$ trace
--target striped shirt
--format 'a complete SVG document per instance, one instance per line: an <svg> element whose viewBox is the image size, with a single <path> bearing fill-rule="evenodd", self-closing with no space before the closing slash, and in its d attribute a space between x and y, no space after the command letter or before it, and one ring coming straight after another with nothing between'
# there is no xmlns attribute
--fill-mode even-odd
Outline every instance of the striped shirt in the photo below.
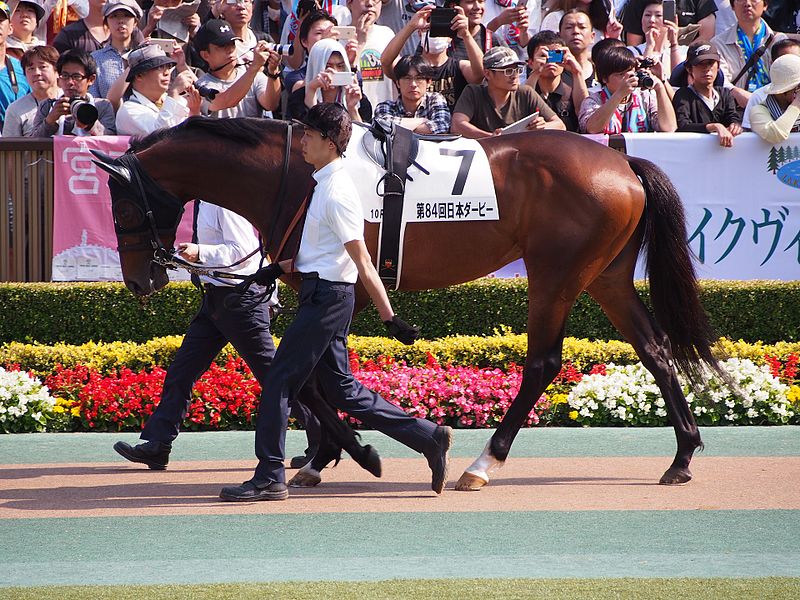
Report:
<svg viewBox="0 0 800 600"><path fill-rule="evenodd" d="M375 111L374 120L380 119L391 122L399 123L402 118L423 118L427 120L427 124L430 129L431 133L437 134L450 132L451 116L445 98L437 92L427 92L413 115L407 112L400 97L393 101L385 101L378 104Z"/></svg>

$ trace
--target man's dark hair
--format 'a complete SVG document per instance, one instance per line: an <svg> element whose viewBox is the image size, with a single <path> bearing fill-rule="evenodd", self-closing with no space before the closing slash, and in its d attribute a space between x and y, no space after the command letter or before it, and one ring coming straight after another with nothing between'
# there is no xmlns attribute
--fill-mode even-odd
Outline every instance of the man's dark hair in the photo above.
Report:
<svg viewBox="0 0 800 600"><path fill-rule="evenodd" d="M352 120L346 108L338 103L320 103L309 109L304 120L306 126L317 131L324 137L328 138L335 146L340 157L347 148L352 132Z"/></svg>
<svg viewBox="0 0 800 600"><path fill-rule="evenodd" d="M87 52L81 49L71 48L66 50L60 55L56 64L56 71L60 74L64 65L68 63L72 63L79 64L83 67L85 75L89 77L96 75L97 71L97 66L93 57Z"/></svg>
<svg viewBox="0 0 800 600"><path fill-rule="evenodd" d="M531 37L527 46L528 59L532 59L536 50L539 46L556 44L565 45L563 40L557 32L547 30L543 30Z"/></svg>
<svg viewBox="0 0 800 600"><path fill-rule="evenodd" d="M800 47L800 41L790 38L784 38L772 44L770 51L771 55L771 60L773 61L784 54L788 53L790 48L795 47Z"/></svg>
<svg viewBox="0 0 800 600"><path fill-rule="evenodd" d="M638 61L632 52L627 47L612 47L604 51L599 53L595 65L595 70L597 78L603 84L607 83L608 78L611 74L625 72L638 65Z"/></svg>
<svg viewBox="0 0 800 600"><path fill-rule="evenodd" d="M21 59L21 64L24 71L30 65L32 60L38 58L56 67L59 58L59 54L57 49L51 46L42 45L33 47L25 52Z"/></svg>
<svg viewBox="0 0 800 600"><path fill-rule="evenodd" d="M625 43L620 40L615 38L604 38L593 45L591 52L591 60L595 65L599 55L611 48L621 47L625 47Z"/></svg>
<svg viewBox="0 0 800 600"><path fill-rule="evenodd" d="M407 55L400 58L394 67L394 76L396 81L403 77L407 76L412 69L416 70L420 76L430 80L433 76L433 70L425 61L419 53L414 55Z"/></svg>
<svg viewBox="0 0 800 600"><path fill-rule="evenodd" d="M298 32L298 36L302 44L307 39L311 28L315 23L325 20L331 22L334 26L338 25L337 19L323 10L316 10L307 15L301 24Z"/></svg>

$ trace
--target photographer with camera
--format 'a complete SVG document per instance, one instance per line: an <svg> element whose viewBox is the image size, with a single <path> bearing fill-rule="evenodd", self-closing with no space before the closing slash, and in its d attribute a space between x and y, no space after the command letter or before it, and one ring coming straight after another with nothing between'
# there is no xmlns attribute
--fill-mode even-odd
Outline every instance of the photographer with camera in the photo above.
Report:
<svg viewBox="0 0 800 600"><path fill-rule="evenodd" d="M199 93L193 85L193 78L190 71L185 71L173 80L171 76L176 64L175 59L166 55L159 45L145 45L131 52L128 56L129 71L126 80L131 83L132 90L116 115L117 131L119 135L145 135L157 129L174 126L185 120L189 116L199 116L201 101Z"/></svg>
<svg viewBox="0 0 800 600"><path fill-rule="evenodd" d="M446 101L449 111L452 112L459 97L468 83L479 84L483 79L483 53L469 31L469 22L460 6L453 9L437 9L432 6L426 6L419 10L414 16L387 46L381 58L384 73L397 82L398 78L395 73L395 65L406 41L414 32L418 32L423 39L421 57L429 67L428 72L431 82L428 91L440 93ZM469 60L460 60L447 55L454 39L460 39L467 49ZM440 21L435 16L441 12L444 18Z"/></svg>
<svg viewBox="0 0 800 600"><path fill-rule="evenodd" d="M583 101L588 95L587 87L581 75L581 67L557 33L546 29L533 36L528 45L528 65L531 70L525 84L539 94L564 123L567 131L578 132L578 111ZM573 75L569 85L562 76L566 70Z"/></svg>
<svg viewBox="0 0 800 600"><path fill-rule="evenodd" d="M675 113L664 83L649 70L647 59L638 60L628 48L612 47L598 54L595 66L597 77L603 87L599 91L591 93L582 104L579 113L579 124L581 133L596 133L615 134L629 132L674 132L676 128Z"/></svg>
<svg viewBox="0 0 800 600"><path fill-rule="evenodd" d="M381 61L381 57L385 49L395 36L395 32L388 27L375 24L381 13L382 5L380 0L347 0L347 6L350 10L352 18L352 25L355 26L357 47L356 57L356 65L361 76L363 92L373 106L383 101L396 99L396 90L393 82L384 72Z"/></svg>
<svg viewBox="0 0 800 600"><path fill-rule="evenodd" d="M58 83L64 95L60 98L47 100L40 105L34 124L32 137L51 137L57 135L94 136L116 134L114 108L108 100L101 98L93 98L88 91L96 76L96 62L85 50L70 49L61 54L56 65L58 76Z"/></svg>
<svg viewBox="0 0 800 600"><path fill-rule="evenodd" d="M196 85L204 99L202 106L203 113L217 118L232 117L262 117L264 111L271 111L277 108L280 101L280 55L271 48L267 41L259 41L253 51L253 61L248 65L239 64L236 41L242 41L234 33L230 24L223 20L213 19L205 23L198 31L194 39L194 45L200 56L208 65L208 72L197 80Z"/></svg>
<svg viewBox="0 0 800 600"><path fill-rule="evenodd" d="M219 6L220 17L231 26L234 36L242 40L237 42L237 54L243 62L251 61L253 57L253 50L259 41L275 43L270 35L261 31L254 31L250 26L253 13L253 0L221 0Z"/></svg>

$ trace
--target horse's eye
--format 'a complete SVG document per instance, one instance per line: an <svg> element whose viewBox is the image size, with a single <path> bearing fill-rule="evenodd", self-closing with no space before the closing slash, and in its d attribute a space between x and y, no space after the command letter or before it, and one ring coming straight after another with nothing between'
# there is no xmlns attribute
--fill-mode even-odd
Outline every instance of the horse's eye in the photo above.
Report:
<svg viewBox="0 0 800 600"><path fill-rule="evenodd" d="M128 231L136 229L144 223L145 216L141 208L133 201L126 199L119 199L113 203L113 213L115 223L119 229Z"/></svg>

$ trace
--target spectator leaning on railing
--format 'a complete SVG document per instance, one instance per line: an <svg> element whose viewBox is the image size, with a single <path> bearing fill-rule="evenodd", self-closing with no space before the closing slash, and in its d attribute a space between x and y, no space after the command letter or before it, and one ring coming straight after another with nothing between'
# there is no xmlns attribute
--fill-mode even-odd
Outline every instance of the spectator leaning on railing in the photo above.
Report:
<svg viewBox="0 0 800 600"><path fill-rule="evenodd" d="M531 70L525 84L537 92L564 123L567 130L578 132L578 110L588 94L585 82L581 76L581 67L557 33L547 30L543 30L532 38L528 45L528 65ZM562 76L566 69L572 74L572 85L568 85Z"/></svg>
<svg viewBox="0 0 800 600"><path fill-rule="evenodd" d="M715 87L715 82L719 68L720 55L708 42L699 42L689 47L686 62L686 67L691 77L692 83L677 90L673 99L677 123L677 130L682 131L702 133L716 133L719 137L720 145L726 147L732 146L734 137L742 133L741 118L734 99L729 90L721 86Z"/></svg>
<svg viewBox="0 0 800 600"><path fill-rule="evenodd" d="M800 42L794 39L786 38L776 42L771 46L770 51L771 58L773 62L781 56L788 54L794 54L800 56ZM767 96L768 85L755 90L751 95L749 99L742 118L742 125L745 131L750 131L750 124L749 115L753 106L763 103Z"/></svg>
<svg viewBox="0 0 800 600"><path fill-rule="evenodd" d="M447 133L450 129L451 115L444 97L439 92L426 92L431 82L431 68L420 55L402 57L393 69L399 96L398 100L381 102L376 108L374 119L393 122L418 133L433 134Z"/></svg>
<svg viewBox="0 0 800 600"><path fill-rule="evenodd" d="M91 96L88 91L96 76L96 65L91 55L82 50L72 49L61 54L56 65L59 85L64 93L62 97L45 101L40 105L33 128L33 137L51 137L55 135L96 136L116 134L114 108L108 100ZM80 101L96 107L96 119L95 123L78 121L73 114L73 101Z"/></svg>
<svg viewBox="0 0 800 600"><path fill-rule="evenodd" d="M673 132L676 128L675 114L664 84L658 77L645 69L644 70L652 79L653 89L642 89L637 71L640 63L628 48L612 47L598 54L596 65L597 76L603 86L599 91L591 93L583 103L579 115L580 130L584 133L598 133L615 134L629 132Z"/></svg>
<svg viewBox="0 0 800 600"><path fill-rule="evenodd" d="M800 131L800 96L798 92L800 88L800 57L793 54L789 54L780 57L773 63L770 69L771 82L766 90L768 95L763 103L752 107L750 114L751 130L770 143L775 144L785 141L791 133Z"/></svg>
<svg viewBox="0 0 800 600"><path fill-rule="evenodd" d="M35 46L24 54L21 62L27 79L31 87L31 92L11 104L6 111L3 133L4 137L27 137L32 135L34 122L40 103L61 96L61 91L57 84L56 65L59 57L57 50L51 46Z"/></svg>
<svg viewBox="0 0 800 600"><path fill-rule="evenodd" d="M457 103L452 119L451 131L469 138L479 138L499 134L500 129L535 113L539 113L538 117L528 122L527 130L550 129L565 129L564 124L541 97L532 88L520 85L519 77L524 68L524 63L518 60L516 53L509 48L500 46L491 49L484 55L485 83L481 85L469 84Z"/></svg>

